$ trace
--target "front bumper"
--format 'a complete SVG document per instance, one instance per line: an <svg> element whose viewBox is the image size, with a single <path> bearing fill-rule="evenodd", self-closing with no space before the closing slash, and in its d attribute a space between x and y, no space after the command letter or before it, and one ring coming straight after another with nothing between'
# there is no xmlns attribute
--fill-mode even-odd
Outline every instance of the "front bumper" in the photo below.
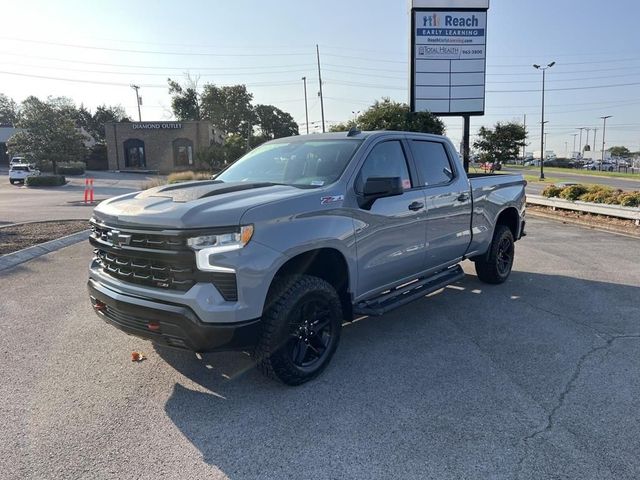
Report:
<svg viewBox="0 0 640 480"><path fill-rule="evenodd" d="M108 323L128 334L153 341L155 343L199 352L249 349L256 345L261 330L261 323L259 319L236 323L203 323L192 310L187 306L164 302L160 302L117 292L89 278L88 287L92 304L97 315Z"/></svg>

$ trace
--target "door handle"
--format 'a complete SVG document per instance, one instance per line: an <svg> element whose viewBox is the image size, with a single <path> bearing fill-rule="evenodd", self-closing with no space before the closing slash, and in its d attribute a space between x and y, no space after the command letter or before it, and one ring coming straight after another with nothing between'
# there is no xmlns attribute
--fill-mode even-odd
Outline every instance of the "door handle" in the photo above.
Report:
<svg viewBox="0 0 640 480"><path fill-rule="evenodd" d="M416 201L413 201L408 207L408 209L413 211L417 211L423 208L424 208L424 203Z"/></svg>
<svg viewBox="0 0 640 480"><path fill-rule="evenodd" d="M462 202L467 201L469 197L467 193L462 193L457 197L457 201Z"/></svg>

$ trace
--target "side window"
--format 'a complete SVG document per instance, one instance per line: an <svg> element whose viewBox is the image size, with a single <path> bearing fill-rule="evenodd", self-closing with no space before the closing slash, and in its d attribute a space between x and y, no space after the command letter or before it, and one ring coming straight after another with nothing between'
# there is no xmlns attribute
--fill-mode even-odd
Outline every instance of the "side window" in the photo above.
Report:
<svg viewBox="0 0 640 480"><path fill-rule="evenodd" d="M413 156L418 170L425 184L429 186L447 183L454 178L452 167L443 144L438 142L411 140L410 143Z"/></svg>
<svg viewBox="0 0 640 480"><path fill-rule="evenodd" d="M397 140L392 141L386 141L375 146L366 159L361 169L356 186L357 192L361 193L367 178L376 177L401 177L404 190L412 187L406 159L401 143Z"/></svg>

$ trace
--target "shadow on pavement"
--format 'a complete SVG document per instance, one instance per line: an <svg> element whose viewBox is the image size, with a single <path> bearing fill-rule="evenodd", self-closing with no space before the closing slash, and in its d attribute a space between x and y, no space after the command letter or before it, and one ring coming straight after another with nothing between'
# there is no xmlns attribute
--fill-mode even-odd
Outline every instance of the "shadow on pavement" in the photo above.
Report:
<svg viewBox="0 0 640 480"><path fill-rule="evenodd" d="M316 380L299 387L287 387L264 378L254 369L251 359L244 353L204 354L200 360L191 353L157 348L160 357L197 385L194 389L177 383L165 405L166 414L209 463L233 478L514 478L519 460L532 455L542 475L573 471L577 462L586 471L600 461L612 465L621 473L636 471L640 463L635 452L640 426L628 423L628 415L604 407L617 401L608 390L608 377L598 379L603 398L596 391L585 408L586 424L572 426L572 440L560 445L529 446L523 439L543 425L569 383L587 375L586 352L598 350L607 336L640 332L640 287L515 271L507 283L498 286L486 285L470 274L463 281L381 317L369 318L345 325L340 346L329 368ZM640 383L634 382L625 393L635 412L640 406ZM629 443L611 442L606 429L626 429ZM558 408L555 429L563 431L562 410ZM595 420L606 413L608 427ZM580 387L574 384L572 396L580 396Z"/></svg>

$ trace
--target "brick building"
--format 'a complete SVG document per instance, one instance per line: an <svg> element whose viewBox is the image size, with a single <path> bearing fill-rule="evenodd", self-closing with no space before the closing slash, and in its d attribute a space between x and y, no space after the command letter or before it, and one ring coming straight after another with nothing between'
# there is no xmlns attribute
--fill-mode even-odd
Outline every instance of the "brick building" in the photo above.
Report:
<svg viewBox="0 0 640 480"><path fill-rule="evenodd" d="M208 121L155 121L151 122L131 122L105 123L108 164L109 170L130 171L157 171L161 173L170 173L175 171L207 168L207 164L198 164L197 153L215 143L221 144L223 139L221 132L217 131Z"/></svg>

